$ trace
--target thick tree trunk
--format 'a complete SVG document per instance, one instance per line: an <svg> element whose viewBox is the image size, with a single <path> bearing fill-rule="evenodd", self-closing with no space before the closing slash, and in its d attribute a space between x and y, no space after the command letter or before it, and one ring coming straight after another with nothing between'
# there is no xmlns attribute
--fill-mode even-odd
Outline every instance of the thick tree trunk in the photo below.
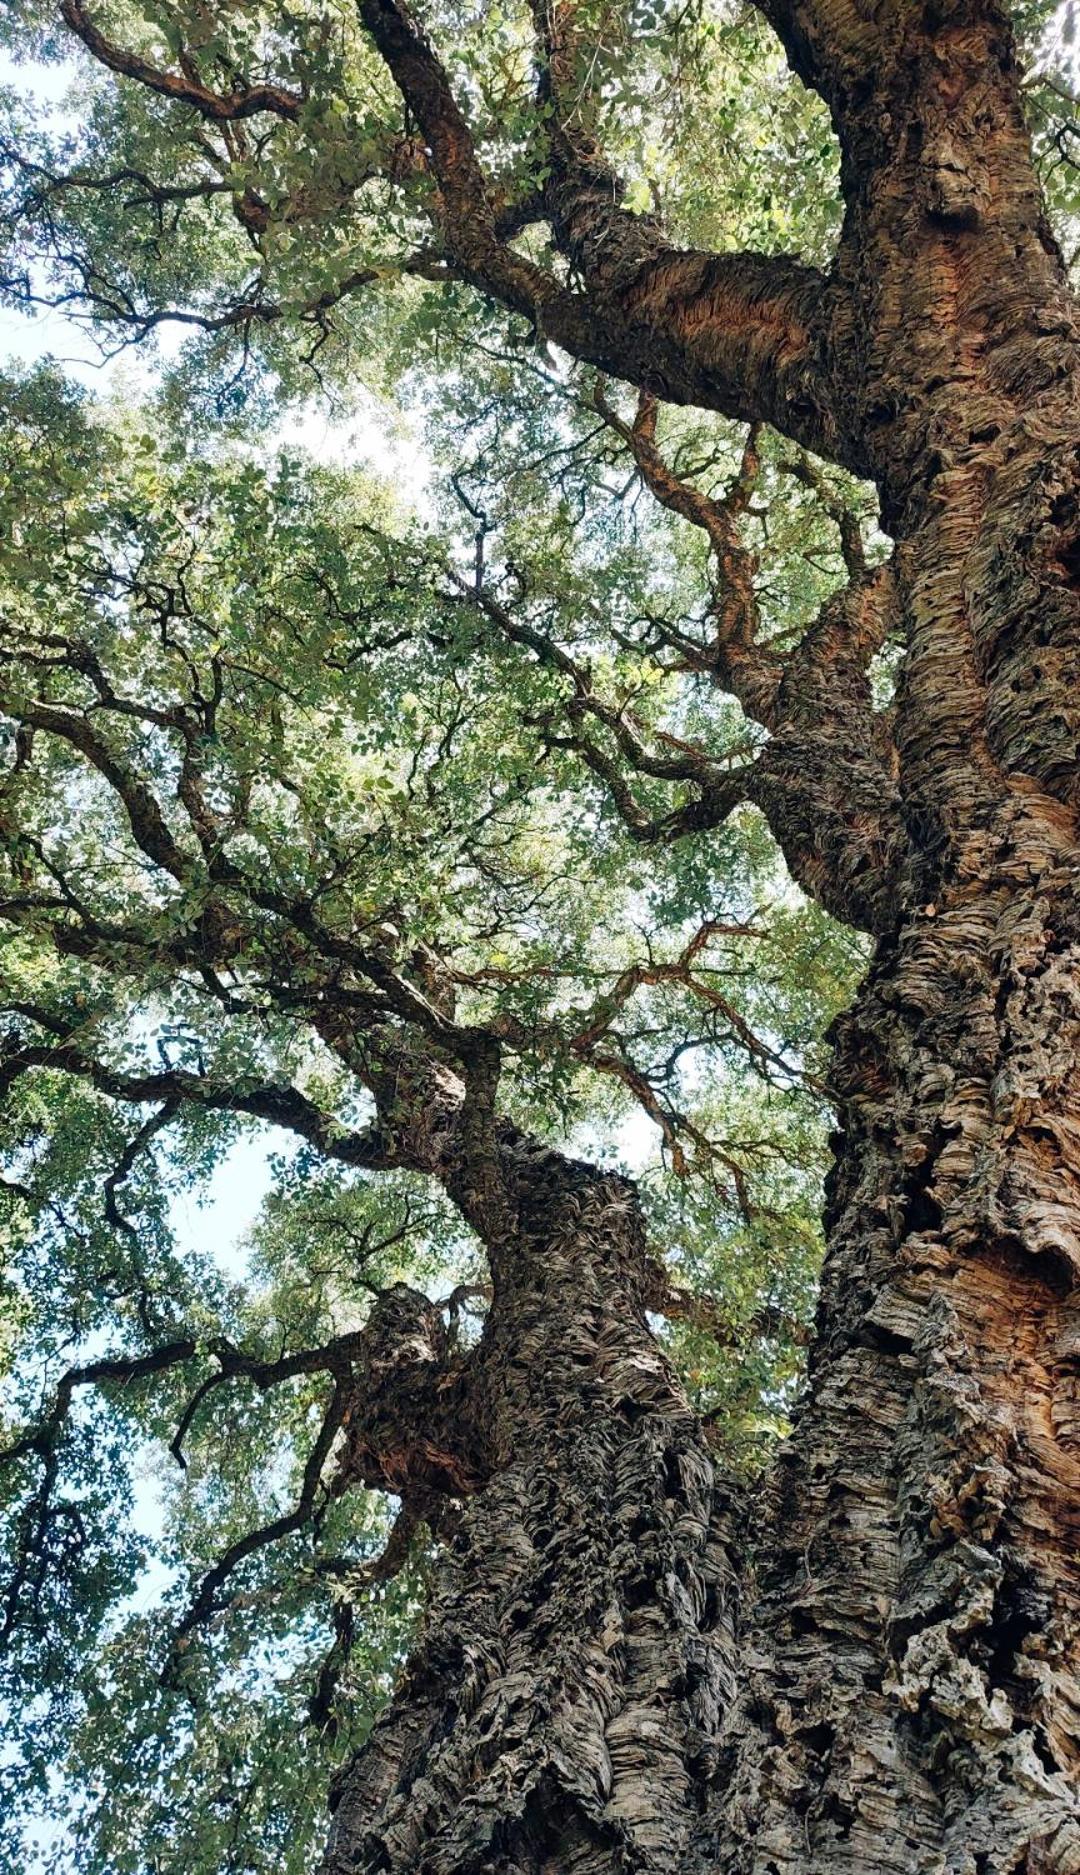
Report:
<svg viewBox="0 0 1080 1875"><path fill-rule="evenodd" d="M744 1599L739 1706L724 1730L732 1771L709 1795L711 1865L768 1875L849 1869L981 1875L1080 1871L1080 727L1076 683L1080 627L1080 332L1035 187L1007 31L998 16L912 17L871 86L833 100L843 122L849 218L843 250L858 317L850 363L853 423L896 538L895 569L907 647L895 724L900 800L910 851L894 917L855 1010L839 1025L833 1074L842 1124L829 1198L829 1246L809 1393L794 1437L780 1458Z"/></svg>
<svg viewBox="0 0 1080 1875"><path fill-rule="evenodd" d="M448 1541L423 1636L396 1696L362 1753L340 1778L327 1870L462 1871L673 1869L685 1867L703 1790L715 1763L722 1714L732 1705L734 1620L728 1498L718 1490L702 1432L645 1321L642 1296L648 1268L637 1198L627 1183L509 1136L500 1155L514 1229L490 1248L496 1290L482 1345L472 1364L470 1422L483 1432L488 1478L466 1501ZM424 1483L434 1477L427 1452Z"/></svg>
<svg viewBox="0 0 1080 1875"><path fill-rule="evenodd" d="M779 1466L757 1559L752 1628L741 1658L755 1661L727 1733L737 1755L733 1783L714 1797L715 1867L779 1872L851 1868L983 1875L1080 1869L1080 1322L1074 1277L1080 1260L1080 915L1076 849L1066 850L1057 808L1021 799L993 838L985 878L946 889L884 947L857 1008L839 1027L836 1074L846 1125L830 1193L830 1245L810 1398Z"/></svg>

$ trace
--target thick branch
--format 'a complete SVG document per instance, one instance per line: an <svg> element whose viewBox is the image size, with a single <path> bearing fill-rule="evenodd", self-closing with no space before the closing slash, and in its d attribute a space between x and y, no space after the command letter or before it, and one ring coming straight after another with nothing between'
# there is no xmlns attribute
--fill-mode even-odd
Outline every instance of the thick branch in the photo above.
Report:
<svg viewBox="0 0 1080 1875"><path fill-rule="evenodd" d="M482 170L471 131L455 98L447 74L424 33L400 0L360 0L360 15L426 140L439 190L439 216L450 256L462 273L577 353L590 339L586 304L562 288L554 277L516 253L500 237L500 211L504 208Z"/></svg>
<svg viewBox="0 0 1080 1875"><path fill-rule="evenodd" d="M65 22L97 60L119 75L131 79L172 100L189 106L211 122L227 123L267 112L293 121L299 116L303 101L301 96L277 85L266 83L240 87L224 96L203 85L195 75L165 72L129 49L116 45L94 24L81 0L61 0L60 11Z"/></svg>
<svg viewBox="0 0 1080 1875"><path fill-rule="evenodd" d="M580 276L598 323L623 326L622 359L613 372L673 402L692 402L746 421L767 420L789 435L800 434L817 449L831 448L836 433L823 368L832 309L825 277L786 256L708 254L674 247L656 214L634 215L623 206L624 186L592 131L597 105L589 72L596 68L594 17L579 22L577 0L533 0L532 8L541 60L539 99L548 123L543 199L555 242ZM641 328L661 370L643 372L627 367ZM699 381L688 395L681 386L687 364Z"/></svg>
<svg viewBox="0 0 1080 1875"><path fill-rule="evenodd" d="M792 258L686 252L670 246L652 219L634 217L617 205L606 168L556 125L550 178L541 196L512 202L489 182L443 64L403 0L359 0L363 19L430 151L442 254L410 256L405 270L462 278L515 312L572 355L673 401L715 409L740 420L767 420L793 439L829 454L840 446L827 363L835 311L844 289ZM94 57L110 69L220 124L264 112L294 120L302 111L303 97L273 84L244 85L225 95L205 86L188 60L180 73L167 72L100 33L81 0L61 0L62 17ZM143 312L113 296L101 309L143 335L167 317L216 331L283 317L257 290L242 303L211 315L179 307ZM585 292L575 291L509 245L517 232L543 213L580 274ZM373 278L368 268L330 292L330 304ZM82 282L92 302L100 299L100 282ZM299 315L319 322L323 311L316 303Z"/></svg>
<svg viewBox="0 0 1080 1875"><path fill-rule="evenodd" d="M62 1071L90 1080L106 1096L135 1104L182 1103L259 1118L296 1134L331 1158L350 1166L378 1169L389 1165L386 1142L378 1131L352 1132L342 1129L338 1122L293 1086L280 1083L228 1087L196 1073L174 1070L141 1074L119 1071L89 1057L76 1041L46 1043L10 1049L0 1056L0 1096L20 1075L37 1067Z"/></svg>
<svg viewBox="0 0 1080 1875"><path fill-rule="evenodd" d="M577 0L533 0L532 11L540 58L538 101L547 120L547 174L542 195L557 245L588 282L596 282L607 294L621 286L632 286L644 266L672 253L657 215L635 215L622 206L626 187L592 134L590 122L595 110L595 89L587 75L596 68L595 16L579 25Z"/></svg>
<svg viewBox="0 0 1080 1875"><path fill-rule="evenodd" d="M472 137L438 56L401 0L361 0L361 15L429 144L441 192L444 231L453 259L472 282L520 313L571 354L677 402L697 403L746 420L769 420L787 434L820 449L834 444L836 427L823 399L821 355L831 317L830 291L823 276L789 258L683 252L664 242L652 224L613 206L609 184L593 175L589 189L549 184L543 199L555 233L580 268L588 295L569 293L550 275L498 241L496 210Z"/></svg>
<svg viewBox="0 0 1080 1875"><path fill-rule="evenodd" d="M192 864L174 837L152 792L134 771L110 749L106 741L82 714L38 701L21 707L16 704L5 705L27 728L43 730L55 735L79 751L101 774L119 798L126 812L134 838L147 857L178 881L188 880Z"/></svg>

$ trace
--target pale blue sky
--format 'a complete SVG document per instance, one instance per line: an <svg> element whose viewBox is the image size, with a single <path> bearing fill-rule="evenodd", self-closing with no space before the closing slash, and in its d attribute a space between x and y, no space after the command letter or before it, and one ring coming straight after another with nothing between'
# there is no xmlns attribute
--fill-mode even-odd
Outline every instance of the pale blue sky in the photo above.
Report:
<svg viewBox="0 0 1080 1875"><path fill-rule="evenodd" d="M270 1154L287 1150L293 1142L275 1129L261 1129L242 1138L228 1153L201 1192L178 1195L171 1210L178 1248L209 1255L228 1279L238 1281L245 1274L245 1239L271 1183ZM0 364L31 365L50 355L70 374L99 395L124 387L135 393L152 385L154 366L149 356L128 353L104 365L91 337L59 313L43 312L29 318L9 308L0 308ZM152 1540L161 1529L161 1495L164 1478L159 1454L145 1460L136 1487L133 1521L138 1530ZM0 52L0 83L26 86L29 80L42 103L52 106L64 90L67 78L55 69L18 67ZM43 1820L28 1842L28 1875L37 1875L65 1833L63 1823ZM132 1598L133 1608L148 1609L161 1593L168 1576L161 1564L151 1563ZM316 454L330 453L331 442L342 447L328 425L314 416L300 437L292 430L292 441L300 440Z"/></svg>

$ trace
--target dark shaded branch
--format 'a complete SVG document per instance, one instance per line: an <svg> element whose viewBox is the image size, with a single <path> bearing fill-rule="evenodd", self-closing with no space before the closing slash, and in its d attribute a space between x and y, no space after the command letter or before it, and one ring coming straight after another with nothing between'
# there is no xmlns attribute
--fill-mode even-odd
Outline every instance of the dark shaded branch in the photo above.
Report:
<svg viewBox="0 0 1080 1875"><path fill-rule="evenodd" d="M712 255L674 247L656 214L634 214L624 207L625 186L596 138L596 20L589 13L579 20L579 0L531 0L540 64L538 100L546 127L543 199L555 242L581 278L598 321L625 324L624 352L640 321L647 323L662 370L649 375L616 363L615 373L674 402L692 401L747 421L769 420L790 435L812 422L820 449L836 428L821 366L830 313L826 278L789 257L754 254ZM701 375L701 389L687 397L670 369L680 348Z"/></svg>
<svg viewBox="0 0 1080 1875"><path fill-rule="evenodd" d="M832 107L836 116L844 116L844 107L860 95L860 84L880 63L890 39L900 35L889 31L895 16L889 11L878 13L859 5L856 0L750 0L775 33L785 51L792 71Z"/></svg>
<svg viewBox="0 0 1080 1875"><path fill-rule="evenodd" d="M606 170L589 169L586 187L582 163L571 164L565 132L556 134L551 177L540 196L557 238L582 271L586 294L565 291L551 274L510 250L498 237L498 212L471 135L440 60L402 0L361 0L361 15L426 138L441 192L443 229L451 256L467 279L530 319L539 331L573 355L674 401L697 403L738 418L773 421L784 432L815 447L835 446L837 426L829 410L821 357L837 291L821 274L793 260L752 254L712 255L676 250L663 240L651 220L634 217L619 208Z"/></svg>
<svg viewBox="0 0 1080 1875"><path fill-rule="evenodd" d="M522 201L508 200L484 173L474 138L440 59L403 0L361 0L360 15L423 136L422 169L433 178L440 252L402 262L402 270L465 280L530 322L537 333L577 357L675 402L694 403L742 420L769 420L793 439L828 454L842 448L827 366L835 314L846 294L840 285L789 257L695 253L671 247L651 217L633 217L620 207L605 164L556 118L549 179ZM91 19L82 0L61 0L64 21L100 63L222 126L264 112L292 121L302 113L304 98L273 83L243 85L226 94L211 90L184 56L180 72L164 71L140 55L109 40ZM168 318L213 332L277 321L285 309L266 300L260 284L225 310L210 313L178 308L139 309L90 272L83 278L81 297L140 338ZM509 245L515 234L543 215L550 219L556 238L574 261L586 290L576 291ZM330 306L378 276L366 268L298 314L320 327ZM558 66L556 39L545 23L552 71ZM237 209L242 220L258 213L244 196ZM37 291L27 277L23 296L33 301Z"/></svg>
<svg viewBox="0 0 1080 1875"><path fill-rule="evenodd" d="M164 1682L174 1675L179 1645L191 1631L219 1609L218 1592L234 1571L247 1557L304 1527L315 1513L323 1469L334 1441L345 1419L350 1389L350 1377L340 1374L335 1381L318 1434L305 1464L299 1498L293 1510L246 1534L228 1547L216 1564L205 1574L186 1612L177 1627L172 1655L161 1675Z"/></svg>
<svg viewBox="0 0 1080 1875"><path fill-rule="evenodd" d="M652 1260L653 1280L646 1293L645 1305L650 1311L664 1316L670 1321L682 1321L707 1333L717 1346L725 1349L732 1348L752 1337L779 1338L798 1348L808 1347L813 1337L811 1326L770 1305L758 1309L745 1324L736 1323L715 1297L685 1288L675 1283L669 1271L658 1257Z"/></svg>
<svg viewBox="0 0 1080 1875"><path fill-rule="evenodd" d="M124 807L136 842L147 857L181 883L191 875L191 862L171 832L156 798L139 775L118 756L84 715L39 701L21 706L4 702L14 716L28 727L52 733L79 751L111 786Z"/></svg>
<svg viewBox="0 0 1080 1875"><path fill-rule="evenodd" d="M308 1720L319 1730L326 1730L332 1738L337 1729L334 1707L334 1699L343 1669L347 1663L353 1642L356 1599L367 1590L396 1576L405 1565L413 1538L423 1519L419 1510L404 1504L393 1522L384 1549L371 1561L363 1563L344 1558L328 1559L316 1564L316 1574L324 1578L344 1580L348 1593L335 1601L333 1613L335 1633L334 1642L321 1663L308 1704Z"/></svg>
<svg viewBox="0 0 1080 1875"><path fill-rule="evenodd" d="M319 1347L300 1350L271 1362L249 1355L226 1341L215 1341L211 1350L218 1363L218 1371L208 1376L195 1391L184 1410L169 1448L182 1469L186 1469L183 1442L201 1406L210 1394L233 1379L245 1378L263 1393L303 1374L325 1371L339 1376L351 1374L353 1362L361 1356L367 1343L368 1331L363 1327L336 1337Z"/></svg>
<svg viewBox="0 0 1080 1875"><path fill-rule="evenodd" d="M718 684L769 732L769 739L744 775L743 794L763 811L796 880L839 919L876 933L889 929L900 906L909 841L900 805L890 716L875 709L868 667L894 627L896 602L892 566L867 563L858 518L832 493L817 467L805 457L783 466L814 493L837 529L849 582L826 602L797 645L782 656L760 640L755 558L740 538L739 526L748 506L757 473L757 441L751 428L739 470L723 498L710 497L670 467L656 444L656 403L644 394L632 424L622 420L598 385L593 400L598 411L626 444L645 483L662 506L706 533L716 566L708 615L713 635L701 640L663 620L656 633L685 667Z"/></svg>
<svg viewBox="0 0 1080 1875"><path fill-rule="evenodd" d="M31 1606L48 1563L44 1544L50 1522L58 1514L52 1502L60 1464L60 1443L76 1388L113 1383L125 1387L189 1361L197 1351L196 1341L186 1338L168 1343L146 1355L133 1357L107 1356L65 1372L58 1385L51 1410L41 1424L30 1430L0 1454L0 1465L10 1464L34 1454L42 1460L39 1482L20 1513L15 1549L15 1565L5 1592L0 1629L0 1652L6 1646L19 1621L28 1589Z"/></svg>
<svg viewBox="0 0 1080 1875"><path fill-rule="evenodd" d="M431 165L439 190L439 218L449 257L465 278L484 288L575 353L591 343L587 305L561 287L552 275L512 250L501 236L503 227L512 232L517 218L504 219L506 206L491 187L479 161L473 136L442 65L426 37L401 0L360 0L360 15L394 79L431 152Z"/></svg>
<svg viewBox="0 0 1080 1875"><path fill-rule="evenodd" d="M539 661L567 678L572 690L565 707L572 733L557 733L550 728L550 717L533 725L541 729L546 747L572 750L603 783L615 808L635 839L645 844L662 843L721 824L735 807L749 798L750 766L732 767L726 758L714 758L705 750L667 737L664 754L650 749L633 724L625 708L618 708L594 692L589 673L556 642L529 622L520 608L511 609L480 583L465 581L451 566L442 569L461 598L492 622L504 637L532 651ZM694 799L657 817L637 801L626 770L649 778L695 784ZM620 756L612 756L584 727L590 718L607 728L614 740Z"/></svg>
<svg viewBox="0 0 1080 1875"><path fill-rule="evenodd" d="M26 1433L0 1453L0 1463L7 1464L31 1453L45 1454L56 1442L66 1419L75 1389L112 1382L124 1386L188 1361L197 1354L197 1343L191 1339L182 1339L168 1344L146 1355L134 1357L110 1356L67 1370L58 1384L52 1408L43 1423Z"/></svg>
<svg viewBox="0 0 1080 1875"><path fill-rule="evenodd" d="M532 11L540 62L537 97L547 128L548 169L542 196L557 245L590 284L594 282L606 293L634 284L645 265L673 253L657 215L637 215L624 209L625 183L612 166L591 131L596 101L588 73L596 64L596 17L579 24L577 0L533 0Z"/></svg>
<svg viewBox="0 0 1080 1875"><path fill-rule="evenodd" d="M708 644L699 644L685 634L671 629L663 634L690 667L707 673L738 699L748 716L771 728L782 665L771 650L757 641L760 623L755 587L756 561L741 540L739 531L759 473L759 430L751 425L738 473L722 498L712 497L673 472L656 443L657 400L643 393L633 423L627 424L610 405L599 381L592 397L598 413L627 446L644 483L661 506L705 532L716 565L708 617L713 634Z"/></svg>
<svg viewBox="0 0 1080 1875"><path fill-rule="evenodd" d="M95 25L81 0L61 0L60 10L64 21L97 60L119 75L134 80L160 95L192 108L205 118L216 123L234 122L267 112L293 121L300 115L303 97L275 84L264 83L241 87L224 96L203 85L194 74L165 72L129 49L116 45Z"/></svg>
<svg viewBox="0 0 1080 1875"><path fill-rule="evenodd" d="M183 1103L250 1116L290 1131L342 1164L379 1170L390 1164L385 1140L379 1131L344 1132L335 1118L325 1113L295 1087L282 1083L229 1087L214 1083L209 1077L180 1070L140 1074L122 1072L89 1057L79 1044L71 1040L10 1049L0 1054L0 1096L24 1073L36 1068L60 1070L89 1080L107 1096L134 1104Z"/></svg>

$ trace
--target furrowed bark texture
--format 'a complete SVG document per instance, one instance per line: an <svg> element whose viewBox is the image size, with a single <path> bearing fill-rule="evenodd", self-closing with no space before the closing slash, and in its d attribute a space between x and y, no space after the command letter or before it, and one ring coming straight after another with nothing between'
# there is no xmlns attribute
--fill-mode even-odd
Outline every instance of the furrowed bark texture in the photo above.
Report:
<svg viewBox="0 0 1080 1875"><path fill-rule="evenodd" d="M712 1867L768 1874L853 1869L992 1875L1080 1870L1080 1425L1078 1421L1080 1222L1080 739L1075 677L1080 622L1078 328L1034 182L1007 29L996 13L959 10L936 24L898 14L871 80L861 25L833 32L825 87L841 129L849 216L839 264L852 283L851 434L881 487L907 644L895 725L900 796L910 844L906 878L858 1006L838 1026L833 1074L842 1121L829 1197L829 1248L808 1399L770 1485L746 1602L739 1705L727 1726L728 1771L709 1794L706 1857ZM800 57L822 72L820 27L801 13Z"/></svg>
<svg viewBox="0 0 1080 1875"><path fill-rule="evenodd" d="M446 1487L465 1501L451 1531L423 1638L394 1701L363 1751L341 1778L326 1870L365 1870L672 1869L684 1865L702 1784L714 1760L720 1715L732 1702L733 1619L727 1495L718 1487L702 1433L645 1323L641 1286L648 1266L636 1197L627 1183L508 1135L499 1152L512 1226L490 1247L496 1291L482 1343L470 1363L471 1421L482 1430L487 1476L471 1490L447 1473ZM423 1485L438 1483L427 1451Z"/></svg>
<svg viewBox="0 0 1080 1875"><path fill-rule="evenodd" d="M841 1118L828 1202L829 1245L810 1384L795 1432L735 1542L726 1493L642 1315L640 1225L627 1187L547 1154L503 1143L516 1226L491 1249L497 1296L472 1377L489 1459L452 1539L425 1637L371 1745L343 1775L329 1870L716 1871L745 1874L1077 1875L1080 1865L1080 340L1077 313L1039 205L1007 23L993 8L864 10L806 0L767 8L797 68L827 97L842 141L847 220L837 266L832 353L815 357L839 459L875 476L896 546L892 593L907 645L893 732L899 838L889 844L887 891L865 874L850 884L850 917L878 934L877 955L856 1007L837 1025L834 1076ZM768 814L798 876L797 768L780 750ZM843 916L845 870L821 847L800 873ZM666 262L647 262L634 290L639 311Z"/></svg>
<svg viewBox="0 0 1080 1875"><path fill-rule="evenodd" d="M985 878L945 889L883 949L858 1007L840 1024L835 1072L846 1124L830 1194L830 1245L810 1396L773 1481L757 1550L740 1708L728 1727L733 1773L712 1797L712 1866L743 1870L946 1870L969 1875L1080 1869L1080 1407L1080 1318L1075 1285L1080 1258L1080 932L1075 849L1063 849L1059 812L1026 804L985 837Z"/></svg>

